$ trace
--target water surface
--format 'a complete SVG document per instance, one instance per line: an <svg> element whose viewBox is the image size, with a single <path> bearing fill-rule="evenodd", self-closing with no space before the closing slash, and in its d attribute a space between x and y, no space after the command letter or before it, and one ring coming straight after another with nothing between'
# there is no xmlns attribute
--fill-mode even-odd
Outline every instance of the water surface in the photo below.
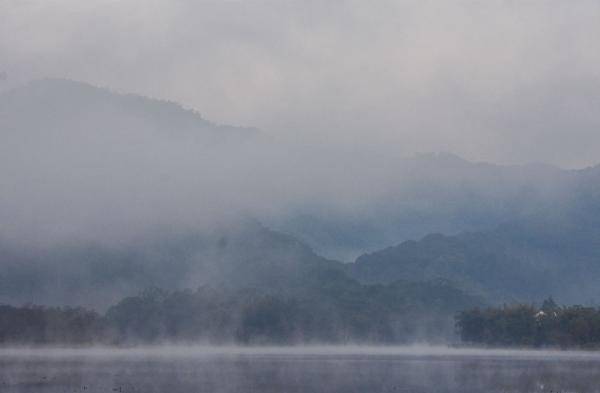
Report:
<svg viewBox="0 0 600 393"><path fill-rule="evenodd" d="M20 392L90 392L167 392L171 393L206 392L462 392L600 392L600 354L581 352L464 350L444 348L418 347L394 347L388 348L349 347L254 348L176 347L126 349L0 349L0 392Z"/></svg>

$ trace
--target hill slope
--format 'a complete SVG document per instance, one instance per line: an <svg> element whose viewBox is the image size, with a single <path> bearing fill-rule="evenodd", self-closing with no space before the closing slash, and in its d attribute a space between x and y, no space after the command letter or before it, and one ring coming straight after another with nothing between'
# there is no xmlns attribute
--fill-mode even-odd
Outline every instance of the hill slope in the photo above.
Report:
<svg viewBox="0 0 600 393"><path fill-rule="evenodd" d="M432 233L457 234L464 231L477 231L490 230L503 223L543 215L556 208L564 209L577 192L575 185L582 176L582 171L563 170L552 166L538 164L509 166L470 162L450 154L428 154L409 158L398 158L386 163L393 166L393 170L381 168L382 173L390 173L372 192L364 204L348 209L340 209L334 201L323 200L320 205L306 206L290 212L276 227L292 233L322 254L350 262L363 253L374 251L405 240L417 239Z"/></svg>
<svg viewBox="0 0 600 393"><path fill-rule="evenodd" d="M600 302L600 288L597 284L600 279L600 230L594 208L589 206L592 196L587 196L585 204L579 201L566 208L548 210L547 215L532 217L503 224L492 230L466 233L453 236L429 235L418 241L410 241L359 257L354 264L348 266L351 276L363 282L369 283L394 281L399 279L416 280L427 280L435 278L449 279L476 293L485 294L490 302L513 301L539 301L551 295L567 303Z"/></svg>
<svg viewBox="0 0 600 393"><path fill-rule="evenodd" d="M139 130L149 133L162 133L166 135L195 138L206 143L255 137L259 133L256 129L213 124L206 120L197 112L185 109L176 103L148 98L131 94L122 94L80 82L61 79L44 79L33 81L26 85L0 94L0 126L4 133L15 132L28 132L38 136L55 132L63 135L70 133L83 133L91 136L95 133L107 134L112 132L129 133Z"/></svg>
<svg viewBox="0 0 600 393"><path fill-rule="evenodd" d="M176 232L162 231L154 236L142 238L122 245L84 244L76 243L57 245L42 249L18 248L9 244L0 245L0 302L17 303L29 302L41 304L68 305L83 305L103 308L123 297L134 295L149 287L159 287L169 290L199 287L205 285L236 289L245 288L256 288L269 291L276 291L302 285L304 276L316 269L326 270L333 269L341 270L342 263L327 260L316 255L307 247L292 237L272 231L252 221L242 221L201 232Z"/></svg>

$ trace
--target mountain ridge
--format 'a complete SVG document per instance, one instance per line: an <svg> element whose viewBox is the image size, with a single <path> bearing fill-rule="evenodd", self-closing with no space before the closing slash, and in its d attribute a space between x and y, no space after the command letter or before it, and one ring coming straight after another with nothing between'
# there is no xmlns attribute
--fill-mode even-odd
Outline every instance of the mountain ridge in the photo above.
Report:
<svg viewBox="0 0 600 393"><path fill-rule="evenodd" d="M145 119L147 128L166 129L171 131L173 135L180 135L200 136L208 131L213 135L204 135L213 138L222 137L229 133L238 138L248 138L257 137L260 133L258 129L251 127L238 127L213 123L207 120L196 109L189 109L173 101L157 99L130 93L123 93L115 91L109 88L99 87L83 82L58 78L46 78L31 81L24 85L13 88L0 94L0 111L6 107L5 115L11 110L19 113L24 111L23 106L35 104L44 106L53 112L49 112L37 110L37 116L43 116L50 121L59 120L62 111L74 111L71 115L76 119L83 114L88 122L95 113L105 114L107 110L109 115L115 116L121 114L134 118ZM176 119L174 124L168 123Z"/></svg>

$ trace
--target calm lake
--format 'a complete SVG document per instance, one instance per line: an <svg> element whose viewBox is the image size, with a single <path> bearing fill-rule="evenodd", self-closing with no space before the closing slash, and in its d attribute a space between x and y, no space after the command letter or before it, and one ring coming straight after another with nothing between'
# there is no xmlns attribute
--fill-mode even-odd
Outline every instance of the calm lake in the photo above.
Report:
<svg viewBox="0 0 600 393"><path fill-rule="evenodd" d="M0 349L0 392L121 392L265 392L537 392L600 392L600 354L581 352L463 350L445 348L415 347L373 348L367 347L243 348L187 347L163 347L142 349Z"/></svg>

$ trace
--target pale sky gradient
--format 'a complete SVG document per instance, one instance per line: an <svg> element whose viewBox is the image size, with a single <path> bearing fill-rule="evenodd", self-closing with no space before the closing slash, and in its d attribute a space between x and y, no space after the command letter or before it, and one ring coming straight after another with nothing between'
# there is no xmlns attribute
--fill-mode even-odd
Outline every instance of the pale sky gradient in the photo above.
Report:
<svg viewBox="0 0 600 393"><path fill-rule="evenodd" d="M374 149L385 144L405 153L448 150L470 159L506 163L541 161L568 167L578 167L600 163L600 2L596 1L358 1L280 1L104 0L0 0L0 73L7 73L1 89L40 77L64 77L124 91L173 100L200 111L206 118L221 123L255 126L273 134L284 135L305 144L341 144L359 149L365 144Z"/></svg>

